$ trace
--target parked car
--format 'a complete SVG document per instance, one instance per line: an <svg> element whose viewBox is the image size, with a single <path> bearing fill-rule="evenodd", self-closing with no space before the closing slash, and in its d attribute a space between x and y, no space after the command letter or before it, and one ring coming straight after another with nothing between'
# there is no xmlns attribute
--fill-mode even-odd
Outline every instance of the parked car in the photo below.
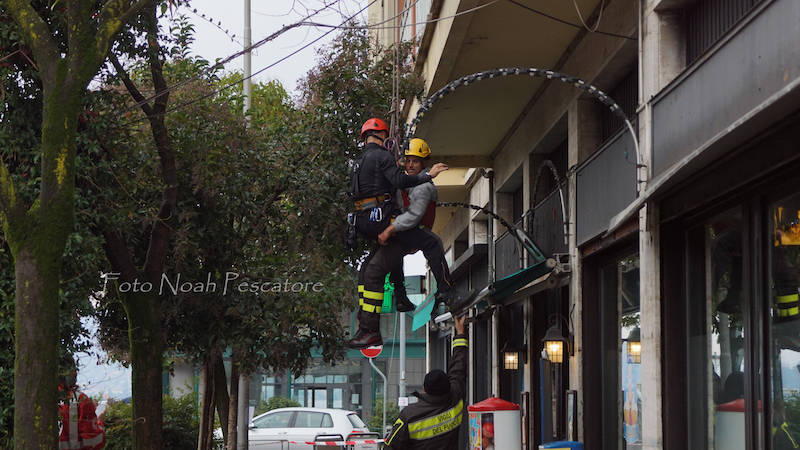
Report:
<svg viewBox="0 0 800 450"><path fill-rule="evenodd" d="M360 441L380 438L379 433L370 432L367 426L355 412L338 409L306 408L295 407L276 409L257 416L249 423L249 449L253 450L294 449L313 449L314 445L304 444L306 442L356 440ZM360 450L374 450L378 448L377 444L358 443L354 448ZM297 442L288 446L289 441Z"/></svg>

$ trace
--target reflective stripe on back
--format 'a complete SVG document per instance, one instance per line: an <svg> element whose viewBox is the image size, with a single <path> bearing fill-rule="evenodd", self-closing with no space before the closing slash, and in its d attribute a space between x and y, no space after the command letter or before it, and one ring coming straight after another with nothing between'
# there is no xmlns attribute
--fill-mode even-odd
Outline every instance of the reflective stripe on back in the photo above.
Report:
<svg viewBox="0 0 800 450"><path fill-rule="evenodd" d="M463 400L460 400L458 404L452 408L435 416L427 418L408 424L410 438L414 440L422 440L432 438L456 429L461 423L463 415Z"/></svg>

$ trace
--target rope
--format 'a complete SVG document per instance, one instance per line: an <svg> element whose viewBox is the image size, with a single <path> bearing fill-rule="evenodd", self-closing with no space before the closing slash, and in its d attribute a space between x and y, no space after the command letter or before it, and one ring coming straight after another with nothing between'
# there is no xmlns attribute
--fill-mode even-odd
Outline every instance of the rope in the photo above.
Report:
<svg viewBox="0 0 800 450"><path fill-rule="evenodd" d="M619 105L603 91L579 78L553 71L533 68L510 67L512 68L501 68L474 73L460 78L449 83L427 98L420 107L412 121L409 123L405 137L401 148L406 148L415 131L417 125L435 102L453 92L458 88L481 80L514 75L527 75L533 77L540 77L563 82L572 85L598 100L613 113L623 120L633 140L637 161L637 168L648 167L644 164L639 147L638 140L630 120ZM641 171L637 171L637 191L646 180L641 179Z"/></svg>

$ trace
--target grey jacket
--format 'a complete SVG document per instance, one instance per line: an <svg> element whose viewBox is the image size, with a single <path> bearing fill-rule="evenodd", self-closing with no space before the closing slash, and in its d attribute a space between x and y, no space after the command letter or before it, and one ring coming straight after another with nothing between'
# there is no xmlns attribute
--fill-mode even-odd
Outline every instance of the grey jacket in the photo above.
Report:
<svg viewBox="0 0 800 450"><path fill-rule="evenodd" d="M405 208L404 212L396 218L393 224L396 231L403 231L417 227L422 219L427 209L430 202L436 202L438 199L438 193L435 185L431 182L426 182L410 188L405 189L409 197L410 202L408 208Z"/></svg>

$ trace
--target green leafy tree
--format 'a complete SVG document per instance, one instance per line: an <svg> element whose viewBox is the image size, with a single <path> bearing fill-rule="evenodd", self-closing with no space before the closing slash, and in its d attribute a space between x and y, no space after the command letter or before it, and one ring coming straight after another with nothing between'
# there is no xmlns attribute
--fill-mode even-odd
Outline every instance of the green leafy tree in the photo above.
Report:
<svg viewBox="0 0 800 450"><path fill-rule="evenodd" d="M163 443L165 449L186 450L193 450L197 449L198 415L197 403L192 393L178 398L163 396ZM134 448L132 439L133 433L133 412L131 403L117 402L110 402L104 414L103 420L106 434L106 450L128 450Z"/></svg>
<svg viewBox="0 0 800 450"><path fill-rule="evenodd" d="M383 397L379 397L374 401L373 408L373 413L368 422L369 430L380 432L382 435L385 430L381 430L383 422ZM388 404L387 403L386 416L386 426L392 426L399 416L400 412L398 405L393 402Z"/></svg>

